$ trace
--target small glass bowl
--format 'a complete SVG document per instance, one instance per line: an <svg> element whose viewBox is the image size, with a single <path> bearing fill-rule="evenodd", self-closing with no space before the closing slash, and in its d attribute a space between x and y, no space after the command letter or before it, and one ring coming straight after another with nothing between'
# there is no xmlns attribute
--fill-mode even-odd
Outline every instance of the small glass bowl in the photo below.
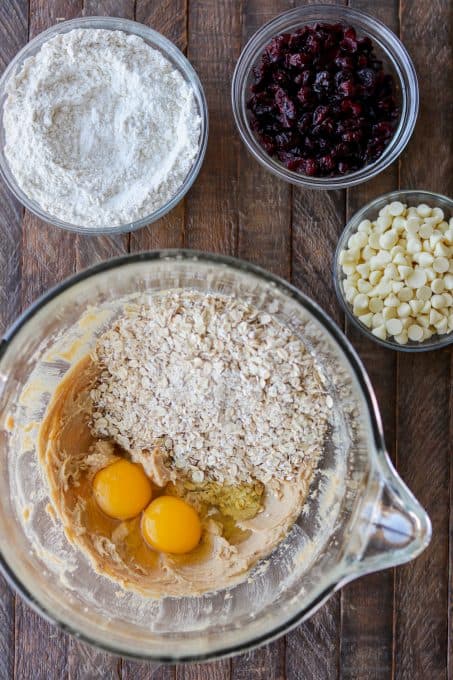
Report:
<svg viewBox="0 0 453 680"><path fill-rule="evenodd" d="M425 203L432 207L440 207L446 212L446 219L453 216L453 200L445 196L431 192L415 190L400 190L385 194L371 201L351 217L339 239L334 259L333 277L335 290L339 301L348 319L352 324L373 341L389 349L407 352L420 352L442 348L453 343L453 332L441 335L434 335L428 340L421 342L408 341L405 346L392 339L382 340L371 333L369 329L353 314L351 305L346 299L343 283L345 279L339 260L340 252L346 248L349 238L356 232L360 222L366 219L373 221L378 217L379 210L392 201L399 201L409 207L416 206L421 203Z"/></svg>
<svg viewBox="0 0 453 680"><path fill-rule="evenodd" d="M84 234L116 234L134 231L156 221L171 210L184 196L193 184L201 168L206 150L208 134L208 110L204 92L198 76L189 61L173 43L156 31L140 23L119 18L107 17L85 17L59 23L41 33L24 47L9 64L0 80L0 173L10 190L25 207L41 219L57 227ZM27 196L19 186L11 171L4 153L5 141L5 131L3 125L3 110L7 96L6 87L11 75L21 68L25 60L36 54L45 42L59 34L68 32L75 29L97 29L118 30L128 34L137 35L153 48L161 52L180 73L193 90L201 120L199 147L191 168L184 181L174 196L154 212L130 223L110 226L95 227L69 223L59 219L42 209L38 203Z"/></svg>
<svg viewBox="0 0 453 680"><path fill-rule="evenodd" d="M304 5L281 14L260 28L251 38L240 55L233 77L232 86L232 103L234 116L240 135L250 153L267 169L280 178L293 184L315 189L326 189L330 190L348 187L367 181L381 172L397 159L409 141L414 128L418 112L419 98L418 83L413 63L402 43L386 25L364 12L338 5ZM250 126L250 115L247 107L252 79L252 67L257 64L266 46L272 38L282 33L290 33L305 25L317 22L341 23L353 26L359 36L367 35L372 39L377 57L383 61L385 70L394 76L400 113L399 122L391 141L377 160L352 173L334 177L308 177L287 169L278 161L266 153L255 136Z"/></svg>

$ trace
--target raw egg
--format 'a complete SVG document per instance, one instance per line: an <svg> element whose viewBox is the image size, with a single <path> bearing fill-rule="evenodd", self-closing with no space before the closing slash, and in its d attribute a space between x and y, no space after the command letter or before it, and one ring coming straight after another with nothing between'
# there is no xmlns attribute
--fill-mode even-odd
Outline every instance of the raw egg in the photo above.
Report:
<svg viewBox="0 0 453 680"><path fill-rule="evenodd" d="M127 460L121 459L98 471L93 479L93 488L95 499L102 510L110 517L121 520L131 519L140 513L150 501L152 496L152 487L142 467Z"/></svg>
<svg viewBox="0 0 453 680"><path fill-rule="evenodd" d="M158 551L177 554L183 554L191 551L198 545L201 535L201 523L198 515L194 508L181 499L173 496L159 496L146 509L143 514L142 525L142 531L144 538L151 547Z"/></svg>

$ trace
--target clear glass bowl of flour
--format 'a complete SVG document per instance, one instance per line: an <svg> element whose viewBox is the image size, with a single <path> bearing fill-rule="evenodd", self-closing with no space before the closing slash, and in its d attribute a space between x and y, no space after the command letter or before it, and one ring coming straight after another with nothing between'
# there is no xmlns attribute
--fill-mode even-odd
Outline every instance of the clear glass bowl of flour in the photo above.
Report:
<svg viewBox="0 0 453 680"><path fill-rule="evenodd" d="M39 300L16 321L0 342L0 411L4 423L0 431L0 568L20 594L45 617L78 637L116 653L167 662L201 660L241 652L275 638L309 617L326 599L347 582L366 573L400 564L416 557L428 544L431 532L430 519L396 473L386 453L381 421L370 382L351 344L321 308L289 284L256 267L236 259L187 251L160 251L113 259L68 279ZM311 353L331 399L331 425L304 510L284 540L240 582L227 588L198 596L145 598L94 572L85 555L67 541L60 523L48 513L48 489L38 461L36 446L37 429L57 385L76 362L94 347L96 339L124 308L125 299L140 295L153 296L174 290L232 296L275 318L303 341Z"/></svg>
<svg viewBox="0 0 453 680"><path fill-rule="evenodd" d="M183 198L194 182L200 170L206 150L208 134L208 119L207 104L202 86L195 71L187 59L174 44L157 32L139 23L118 18L106 17L86 17L62 22L41 33L24 47L9 64L0 80L0 173L10 190L25 207L43 220L61 228L85 234L112 234L133 231L156 221L171 210ZM36 55L49 40L60 34L67 33L76 29L105 29L111 31L119 31L142 38L150 47L160 52L180 74L193 93L195 104L200 121L198 147L187 173L172 195L165 197L165 201L153 211L129 222L112 224L112 220L99 226L89 225L60 219L43 208L37 201L30 198L20 186L5 155L5 128L3 123L5 103L8 96L7 88L9 80L22 69L25 60Z"/></svg>

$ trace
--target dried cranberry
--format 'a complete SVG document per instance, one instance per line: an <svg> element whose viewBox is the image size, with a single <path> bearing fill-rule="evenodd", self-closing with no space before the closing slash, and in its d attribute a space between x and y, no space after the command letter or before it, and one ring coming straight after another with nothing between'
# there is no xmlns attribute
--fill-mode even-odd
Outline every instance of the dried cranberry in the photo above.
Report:
<svg viewBox="0 0 453 680"><path fill-rule="evenodd" d="M345 69L352 70L354 67L354 61L352 57L350 56L344 55L342 54L335 58L335 62L334 62L338 69L345 70Z"/></svg>
<svg viewBox="0 0 453 680"><path fill-rule="evenodd" d="M321 46L321 42L320 42L319 38L314 35L308 35L305 45L305 50L308 54L315 55L319 54Z"/></svg>
<svg viewBox="0 0 453 680"><path fill-rule="evenodd" d="M299 132L304 133L308 131L311 127L312 123L312 114L310 113L304 113L300 118L297 124L297 129L298 127Z"/></svg>
<svg viewBox="0 0 453 680"><path fill-rule="evenodd" d="M291 132L283 132L275 135L275 142L278 147L287 150L292 148L296 146L300 142L300 138L298 134Z"/></svg>
<svg viewBox="0 0 453 680"><path fill-rule="evenodd" d="M357 40L358 48L359 52L365 52L369 53L372 49L373 45L371 39L367 36Z"/></svg>
<svg viewBox="0 0 453 680"><path fill-rule="evenodd" d="M342 141L343 141L349 144L354 144L358 143L362 139L363 135L361 131L359 130L349 130L351 131L347 131L342 134Z"/></svg>
<svg viewBox="0 0 453 680"><path fill-rule="evenodd" d="M285 127L291 127L291 125L296 118L297 113L295 105L283 89L278 88L275 95L275 102L280 113L279 119L280 119Z"/></svg>
<svg viewBox="0 0 453 680"><path fill-rule="evenodd" d="M365 88L370 91L375 88L377 79L376 74L374 70L370 68L365 68L357 71L357 76L361 85Z"/></svg>
<svg viewBox="0 0 453 680"><path fill-rule="evenodd" d="M330 176L352 172L382 155L394 132L399 113L395 97L395 84L392 75L384 72L382 63L376 57L369 36L357 36L354 27L336 24L318 23L312 26L305 26L292 33L277 36L270 41L253 72L252 96L248 102L251 128L264 149L291 170L308 175Z"/></svg>
<svg viewBox="0 0 453 680"><path fill-rule="evenodd" d="M391 137L393 133L393 127L390 123L386 122L380 122L372 126L372 132L375 137L387 139Z"/></svg>
<svg viewBox="0 0 453 680"><path fill-rule="evenodd" d="M352 79L347 79L340 83L336 91L342 96L347 97L354 97L356 90L356 85Z"/></svg>
<svg viewBox="0 0 453 680"><path fill-rule="evenodd" d="M330 107L321 105L316 108L313 114L313 125L317 125L320 123L328 116L329 112L329 108Z"/></svg>
<svg viewBox="0 0 453 680"><path fill-rule="evenodd" d="M274 37L266 48L266 53L269 58L271 62L276 62L284 56L284 51L289 41L289 37L285 34Z"/></svg>
<svg viewBox="0 0 453 680"><path fill-rule="evenodd" d="M331 88L332 82L330 73L327 71L320 71L316 76L314 85L313 86L314 91L319 94L328 93L329 89Z"/></svg>
<svg viewBox="0 0 453 680"><path fill-rule="evenodd" d="M291 67L299 69L303 69L306 64L310 61L310 57L306 54L302 52L297 52L299 53L290 54L286 60L287 67Z"/></svg>
<svg viewBox="0 0 453 680"><path fill-rule="evenodd" d="M309 104L313 101L314 97L312 90L309 86L304 86L297 92L297 97L301 104L305 106Z"/></svg>
<svg viewBox="0 0 453 680"><path fill-rule="evenodd" d="M332 171L335 167L335 163L334 159L332 155L327 155L319 158L319 165L322 170L326 172L328 172Z"/></svg>
<svg viewBox="0 0 453 680"><path fill-rule="evenodd" d="M358 56L357 61L357 66L359 66L361 68L368 66L369 61L368 57L364 54L362 54Z"/></svg>

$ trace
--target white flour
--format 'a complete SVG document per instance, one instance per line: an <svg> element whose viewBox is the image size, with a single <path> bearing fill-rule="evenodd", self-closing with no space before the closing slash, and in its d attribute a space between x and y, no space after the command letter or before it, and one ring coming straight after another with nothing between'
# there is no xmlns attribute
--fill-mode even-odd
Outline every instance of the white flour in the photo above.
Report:
<svg viewBox="0 0 453 680"><path fill-rule="evenodd" d="M106 227L128 223L146 216L164 204L176 193L190 170L199 147L200 123L194 93L182 76L161 53L147 45L141 38L116 31L93 29L78 29L57 36L46 42L35 56L28 59L9 83L3 121L6 138L5 153L15 178L26 195L56 218L83 226Z"/></svg>

